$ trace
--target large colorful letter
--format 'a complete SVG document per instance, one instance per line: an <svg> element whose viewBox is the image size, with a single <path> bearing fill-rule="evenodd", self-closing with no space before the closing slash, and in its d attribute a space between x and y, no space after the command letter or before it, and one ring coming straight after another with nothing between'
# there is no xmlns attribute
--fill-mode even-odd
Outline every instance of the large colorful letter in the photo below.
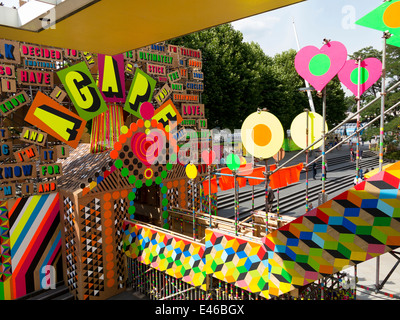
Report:
<svg viewBox="0 0 400 320"><path fill-rule="evenodd" d="M156 84L156 80L149 76L137 67L135 74L125 105L124 110L142 119L140 112L140 107L143 102L150 102L152 98L154 89Z"/></svg>
<svg viewBox="0 0 400 320"><path fill-rule="evenodd" d="M85 62L81 62L66 69L57 72L57 74L63 84L79 115L83 119L87 121L108 110L107 106L98 89Z"/></svg>
<svg viewBox="0 0 400 320"><path fill-rule="evenodd" d="M55 101L41 92L39 90L25 118L26 121L69 145L75 149L78 145L86 124L86 121L81 118L66 108L60 105Z"/></svg>
<svg viewBox="0 0 400 320"><path fill-rule="evenodd" d="M114 103L121 103L125 102L125 83L124 70L125 66L123 54L112 56L102 54L98 54L99 76L99 85L100 91L103 97L106 102Z"/></svg>

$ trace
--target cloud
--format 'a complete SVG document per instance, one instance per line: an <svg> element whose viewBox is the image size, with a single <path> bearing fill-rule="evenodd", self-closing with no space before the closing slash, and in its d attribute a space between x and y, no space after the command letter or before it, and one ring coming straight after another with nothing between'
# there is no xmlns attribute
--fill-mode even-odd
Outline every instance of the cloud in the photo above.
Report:
<svg viewBox="0 0 400 320"><path fill-rule="evenodd" d="M233 27L238 30L249 35L255 35L261 32L265 32L265 30L271 30L279 23L281 19L276 16L272 16L259 15L245 19L239 20L232 23Z"/></svg>

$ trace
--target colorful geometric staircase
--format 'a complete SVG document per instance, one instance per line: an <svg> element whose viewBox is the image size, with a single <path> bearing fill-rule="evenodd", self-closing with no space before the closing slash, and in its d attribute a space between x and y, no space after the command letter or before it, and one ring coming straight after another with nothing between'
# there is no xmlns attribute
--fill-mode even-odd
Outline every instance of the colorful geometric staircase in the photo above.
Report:
<svg viewBox="0 0 400 320"><path fill-rule="evenodd" d="M294 291L308 284L346 268L386 253L400 246L400 161L338 196L330 200L263 238L258 241L236 236L214 229L206 229L205 244L190 241L175 234L154 229L150 226L139 225L132 221L126 221L124 228L124 250L127 255L177 278L196 286L206 288L206 275L211 276L267 298L277 296Z"/></svg>

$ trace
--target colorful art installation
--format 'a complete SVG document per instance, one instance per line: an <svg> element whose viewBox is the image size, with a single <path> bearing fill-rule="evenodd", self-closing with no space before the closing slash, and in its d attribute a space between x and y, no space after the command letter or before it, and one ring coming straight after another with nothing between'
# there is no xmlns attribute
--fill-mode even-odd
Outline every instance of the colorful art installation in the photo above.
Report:
<svg viewBox="0 0 400 320"><path fill-rule="evenodd" d="M56 267L60 268L61 260L61 248L62 242L59 212L60 206L58 192L44 195L36 195L3 202L0 209L2 225L2 232L0 245L2 258L0 262L1 277L0 284L0 300L12 300L23 296L31 292L48 288L53 285L56 278Z"/></svg>
<svg viewBox="0 0 400 320"><path fill-rule="evenodd" d="M397 222L400 209L400 203L397 195L400 185L400 162L391 167L314 209L261 239L261 242L253 241L215 229L207 229L205 243L194 255L193 263L204 264L204 269L192 267L187 273L190 277L183 281L201 280L194 285L202 285L205 274L234 285L253 293L258 293L267 298L277 297L290 292L296 296L296 290L319 279L392 250L400 245L400 226ZM124 246L126 254L158 269L166 268L168 274L181 278L185 275L176 272L177 259L186 259L185 249L175 250L177 245L169 246L168 243L180 243L184 241L175 236L169 242L154 228L127 222L124 227ZM169 264L164 261L170 257Z"/></svg>
<svg viewBox="0 0 400 320"><path fill-rule="evenodd" d="M141 262L174 277L194 286L206 289L206 274L204 270L204 262L205 248L203 244L173 235L171 235L162 230L155 229L149 226L126 221L124 225L123 246L125 253L128 257L137 259Z"/></svg>
<svg viewBox="0 0 400 320"><path fill-rule="evenodd" d="M94 153L103 152L109 149L111 149L118 140L119 136L122 134L120 129L124 126L123 111L122 106L115 104L108 104L108 110L93 118L92 120L91 137L90 141L91 147L91 152Z"/></svg>
<svg viewBox="0 0 400 320"><path fill-rule="evenodd" d="M343 44L337 41L330 41L319 49L314 46L307 46L298 51L295 58L295 68L299 75L313 86L315 90L321 92L326 86L337 74L341 70L347 59L347 49Z"/></svg>
<svg viewBox="0 0 400 320"><path fill-rule="evenodd" d="M313 112L303 112L294 118L291 124L290 131L291 129L291 136L295 144L301 148L305 149L310 146L321 137L323 119L322 116L317 113ZM319 148L323 144L322 140L313 146L309 150L314 150ZM325 123L325 128L328 128L326 121ZM308 135L305 129L308 127ZM308 114L308 119L306 118Z"/></svg>
<svg viewBox="0 0 400 320"><path fill-rule="evenodd" d="M377 81L378 81L382 74L382 64L380 60L376 58L367 58L360 62L360 84L358 78L358 62L355 60L348 60L338 74L339 80L356 96L360 96L367 90ZM358 85L360 85L360 92L358 92Z"/></svg>
<svg viewBox="0 0 400 320"><path fill-rule="evenodd" d="M284 136L283 128L278 118L269 112L263 111L253 113L246 118L242 125L241 132L241 136L242 142L247 151L255 157L262 159L266 159L271 157L279 151L283 144Z"/></svg>
<svg viewBox="0 0 400 320"><path fill-rule="evenodd" d="M0 299L15 299L37 290L51 286L62 278L76 300L103 300L126 290L126 257L204 291L208 290L212 278L234 287L269 298L292 292L325 276L341 270L345 264L353 265L389 251L400 245L400 229L397 225L397 211L400 207L397 195L400 183L399 169L390 168L262 238L244 238L236 232L215 228L210 218L216 216L218 184L222 190L264 182L250 177L265 178L265 169L275 170L277 165L255 169L235 154L231 154L219 180L212 176L216 154L211 150L210 137L198 131L208 126L199 92L204 90L201 51L177 46L155 45L113 56L53 48L1 40L0 48L9 48L6 55L0 54L0 75L3 91L8 97L0 105L0 117L14 113L23 116L19 138L6 127L0 129L2 136L0 174L1 185L0 200ZM298 72L319 91L342 69L347 52L340 42L331 41L321 48L307 47L296 55ZM280 121L268 111L257 111L245 119L242 128L243 146L254 156L261 159L273 157L281 150L284 134ZM184 144L190 139L182 127L193 127L197 145L208 151L193 152L198 164L181 164L178 160L178 140ZM298 181L303 164L283 168L268 176L269 185L275 189ZM366 87L376 68L365 59L362 80ZM299 120L318 130L312 117ZM209 213L209 224L195 214ZM353 72L350 67L343 75L351 80ZM69 66L56 71L56 65L65 62ZM233 174L246 174L239 177L234 181ZM91 120L91 133L86 127Z"/></svg>
<svg viewBox="0 0 400 320"><path fill-rule="evenodd" d="M176 154L177 143L163 138L176 128L169 125L171 120L179 127L181 120L181 100L173 98L166 86L167 78L157 77L157 73L167 74L178 70L179 77L173 79L174 86L180 86L185 102L199 101L200 74L192 78L192 72L201 61L186 68L186 77L178 68L178 53L165 52L161 55L153 51L164 46L148 47L141 49L143 60L149 59L150 64L131 64L141 57L134 51L121 55L109 56L67 49L50 48L1 39L0 48L1 54L0 75L3 93L10 96L0 104L1 117L16 113L15 119L21 118L26 121L12 126L21 128L19 138L9 131L7 127L1 128L0 163L0 177L4 182L0 190L1 207L0 212L1 234L0 299L15 299L60 281L64 272L65 283L75 299L88 300L105 299L125 289L125 268L122 247L122 223L126 219L135 217L135 198L140 187L152 188L157 186L159 194L155 206L162 208L160 219L162 227L168 228L168 209L174 204L189 207L187 196L191 192L194 196L196 206L212 197L212 210L216 210L215 194L206 196L200 190L187 188L187 177L183 178L184 167L179 164L173 178L166 179L173 171L168 159L170 150ZM85 158L87 185L78 179L77 168L71 168L72 163L77 164ZM195 119L203 120L201 128L207 126L203 104ZM124 126L124 110L138 118ZM81 154L82 144L90 142L92 155ZM39 249L45 251L41 257L37 252L33 262L29 264L27 259ZM109 169L98 167L106 160L115 160ZM183 196L176 198L175 181L179 182ZM57 63L65 63L68 67L56 71ZM207 171L201 166L195 166L201 176ZM131 81L131 86L125 98L126 81ZM59 230L54 236L47 228L52 222L51 231ZM35 229L38 237L28 241ZM153 99L154 91L158 92L158 101ZM86 125L90 121L91 127L89 135ZM185 84L190 75L189 89ZM167 159L165 163L160 162L162 156ZM130 150L123 155L125 146ZM152 75L145 74L148 69ZM161 147L168 151L164 154Z"/></svg>

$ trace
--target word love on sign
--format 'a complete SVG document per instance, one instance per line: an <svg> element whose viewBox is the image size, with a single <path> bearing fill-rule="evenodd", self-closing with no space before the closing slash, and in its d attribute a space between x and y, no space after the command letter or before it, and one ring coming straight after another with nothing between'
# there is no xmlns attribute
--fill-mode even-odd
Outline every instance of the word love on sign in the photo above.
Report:
<svg viewBox="0 0 400 320"><path fill-rule="evenodd" d="M69 145L73 148L77 147L84 130L86 123L87 122L71 111L60 105L55 101L41 92L39 90L25 118L26 121Z"/></svg>
<svg viewBox="0 0 400 320"><path fill-rule="evenodd" d="M182 110L181 114L183 119L192 118L204 118L204 104L182 104L181 106Z"/></svg>

